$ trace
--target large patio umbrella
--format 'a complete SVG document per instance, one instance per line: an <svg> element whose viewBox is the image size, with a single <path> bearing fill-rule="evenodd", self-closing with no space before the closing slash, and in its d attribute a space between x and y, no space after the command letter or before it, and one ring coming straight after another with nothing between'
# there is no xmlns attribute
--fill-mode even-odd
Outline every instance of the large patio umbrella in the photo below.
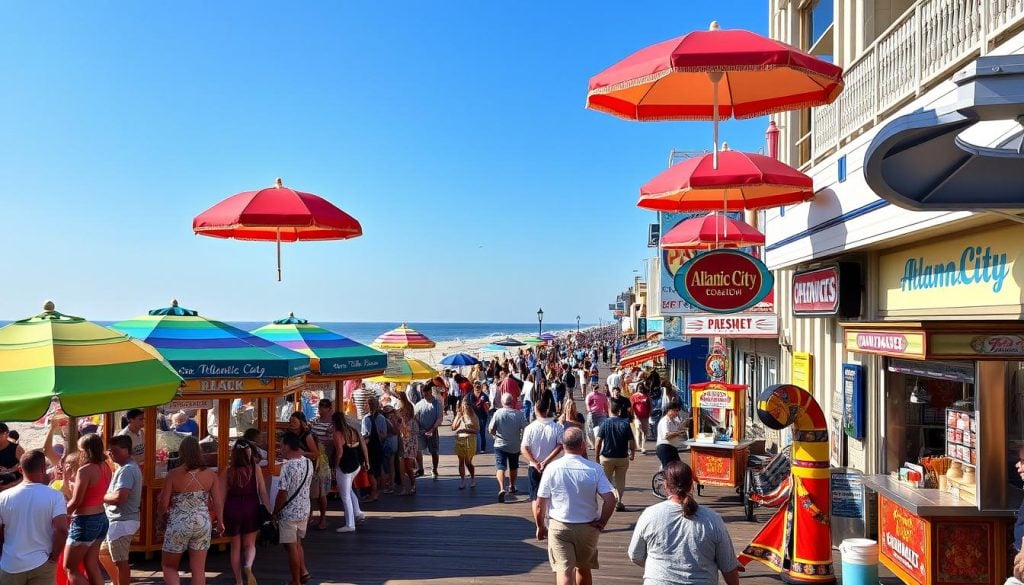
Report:
<svg viewBox="0 0 1024 585"><path fill-rule="evenodd" d="M537 345L545 343L545 340L539 337L535 336L528 336L519 340L527 345Z"/></svg>
<svg viewBox="0 0 1024 585"><path fill-rule="evenodd" d="M750 210L794 204L811 199L814 195L813 182L810 177L773 158L763 155L728 150L728 145L723 145L716 169L712 155L693 157L672 166L641 187L638 207L649 210L679 212L710 211L733 211Z"/></svg>
<svg viewBox="0 0 1024 585"><path fill-rule="evenodd" d="M462 353L455 353L444 357L440 362L442 365L463 367L461 366L472 366L480 363L478 359L468 354Z"/></svg>
<svg viewBox="0 0 1024 585"><path fill-rule="evenodd" d="M558 337L556 334L548 332L544 332L540 337L543 341L549 342L557 339Z"/></svg>
<svg viewBox="0 0 1024 585"><path fill-rule="evenodd" d="M708 31L696 31L640 50L590 79L586 107L627 119L640 121L683 120L710 120L714 122L714 152L718 150L718 119L757 117L777 112L832 103L843 89L842 69L785 43L746 30L723 30L713 21Z"/></svg>
<svg viewBox="0 0 1024 585"><path fill-rule="evenodd" d="M358 221L322 197L284 187L279 177L275 186L254 191L247 191L229 197L195 217L193 221L193 229L196 234L213 237L260 241L272 241L277 243L277 280L281 281L281 243L316 240L341 240L362 236L362 228Z"/></svg>
<svg viewBox="0 0 1024 585"><path fill-rule="evenodd" d="M202 317L195 311L181 307L175 299L170 307L152 310L146 315L115 323L112 328L150 343L185 379L218 377L267 379L274 378L288 378L310 372L310 358L306 355L278 345L258 336L222 322Z"/></svg>
<svg viewBox="0 0 1024 585"><path fill-rule="evenodd" d="M404 323L402 325L377 337L371 345L383 349L429 349L435 347L435 343L426 336Z"/></svg>
<svg viewBox="0 0 1024 585"><path fill-rule="evenodd" d="M40 315L12 323L0 329L0 419L7 421L34 421L46 414L55 396L66 415L83 416L138 407L156 406L173 400L182 382L181 378L152 346L113 330L76 317L57 312L53 303L48 301Z"/></svg>
<svg viewBox="0 0 1024 585"><path fill-rule="evenodd" d="M438 375L438 371L425 362L417 359L408 358L404 358L396 364L389 364L389 372L379 376L369 378L368 381L375 382L409 383L414 381L428 379Z"/></svg>
<svg viewBox="0 0 1024 585"><path fill-rule="evenodd" d="M356 378L378 375L385 371L387 364L387 354L357 342L337 333L295 317L291 312L287 318L275 321L252 331L253 334L279 345L309 356L312 373L324 376L342 376Z"/></svg>
<svg viewBox="0 0 1024 585"><path fill-rule="evenodd" d="M664 249L689 249L740 248L764 245L765 236L755 228L741 221L736 220L721 213L714 213L703 216L690 218L682 221L660 237L660 247Z"/></svg>

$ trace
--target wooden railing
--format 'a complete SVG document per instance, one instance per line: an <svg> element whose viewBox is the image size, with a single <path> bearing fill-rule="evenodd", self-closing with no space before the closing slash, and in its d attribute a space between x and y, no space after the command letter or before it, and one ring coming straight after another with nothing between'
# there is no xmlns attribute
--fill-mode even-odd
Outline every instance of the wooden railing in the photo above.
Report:
<svg viewBox="0 0 1024 585"><path fill-rule="evenodd" d="M858 59L845 69L845 90L833 104L813 109L811 117L811 160L799 162L806 164L814 164L854 137L884 119L896 109L947 77L967 61L987 52L997 37L1024 25L1024 0L919 0L870 45Z"/></svg>

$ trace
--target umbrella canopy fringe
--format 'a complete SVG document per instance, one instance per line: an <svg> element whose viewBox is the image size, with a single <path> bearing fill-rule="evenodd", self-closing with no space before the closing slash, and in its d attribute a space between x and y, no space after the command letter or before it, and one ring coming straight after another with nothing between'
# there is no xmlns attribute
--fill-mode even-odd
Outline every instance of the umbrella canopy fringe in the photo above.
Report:
<svg viewBox="0 0 1024 585"><path fill-rule="evenodd" d="M588 93L588 99L594 95L605 95L631 88L656 82L675 73L701 73L722 72L727 74L731 72L770 71L777 69L791 69L808 75L812 77L830 81L839 85L838 89L841 90L843 86L843 81L841 73L835 77L823 75L821 73L805 67L785 63L783 64L746 65L711 65L689 66L673 66L657 72L602 87L591 89ZM830 94L828 103L835 99L839 92L834 90ZM787 106L787 109L797 109L793 106ZM816 101L814 105L824 105Z"/></svg>

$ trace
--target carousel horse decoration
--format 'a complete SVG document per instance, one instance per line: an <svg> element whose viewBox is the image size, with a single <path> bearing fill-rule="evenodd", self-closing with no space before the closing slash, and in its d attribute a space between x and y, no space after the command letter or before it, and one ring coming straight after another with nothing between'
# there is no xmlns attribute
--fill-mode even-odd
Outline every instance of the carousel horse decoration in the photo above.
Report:
<svg viewBox="0 0 1024 585"><path fill-rule="evenodd" d="M804 584L834 583L836 579L833 571L829 512L830 492L829 438L826 420L819 405L810 393L795 385L782 384L769 387L760 394L757 407L759 419L770 429L780 430L793 425L789 501L781 507L738 557L743 566L753 560L759 561L782 573L782 580L787 583Z"/></svg>

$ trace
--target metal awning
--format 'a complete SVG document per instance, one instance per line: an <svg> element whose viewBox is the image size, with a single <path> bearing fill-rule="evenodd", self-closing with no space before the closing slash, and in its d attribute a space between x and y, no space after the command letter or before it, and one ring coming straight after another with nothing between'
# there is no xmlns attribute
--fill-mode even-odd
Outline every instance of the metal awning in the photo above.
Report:
<svg viewBox="0 0 1024 585"><path fill-rule="evenodd" d="M637 349L624 355L620 358L619 365L623 367L628 367L638 365L648 361L663 357L670 359L674 359L685 355L688 344L680 341L659 341L661 342L647 344L643 347Z"/></svg>
<svg viewBox="0 0 1024 585"><path fill-rule="evenodd" d="M1005 209L1024 209L1024 138L1024 131L1016 126L994 146L979 145L970 142L966 131L980 122L1003 121L1024 127L1024 55L982 57L954 76L953 80L958 86L956 103L944 109L923 110L895 118L883 126L871 143L865 155L864 174L868 185L882 198L901 207L921 211Z"/></svg>

